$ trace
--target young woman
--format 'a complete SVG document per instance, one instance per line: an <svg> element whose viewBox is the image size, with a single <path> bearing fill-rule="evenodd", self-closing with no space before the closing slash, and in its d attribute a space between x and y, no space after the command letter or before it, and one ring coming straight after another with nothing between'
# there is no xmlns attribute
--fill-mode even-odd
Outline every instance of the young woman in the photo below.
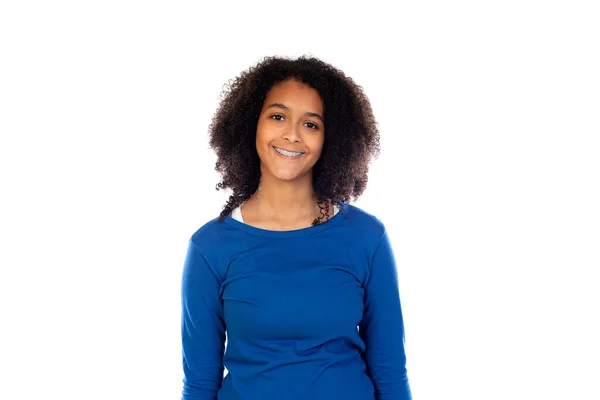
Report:
<svg viewBox="0 0 600 400"><path fill-rule="evenodd" d="M379 153L379 135L369 101L359 85L341 71L320 60L303 56L297 59L267 57L231 82L210 125L210 144L218 156L216 167L222 178L216 188L233 191L219 216L203 225L191 236L183 270L182 293L183 400L260 400L277 399L403 400L412 399L406 371L403 322L394 255L383 223L374 216L348 203L362 194L366 186L369 161Z"/></svg>

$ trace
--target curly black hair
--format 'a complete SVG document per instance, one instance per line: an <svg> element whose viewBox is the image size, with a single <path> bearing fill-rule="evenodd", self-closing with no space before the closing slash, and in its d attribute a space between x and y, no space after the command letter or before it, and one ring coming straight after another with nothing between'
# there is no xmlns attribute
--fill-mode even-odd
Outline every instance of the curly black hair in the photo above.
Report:
<svg viewBox="0 0 600 400"><path fill-rule="evenodd" d="M340 70L317 58L304 55L295 59L284 57L265 57L224 85L218 108L209 127L210 145L217 155L215 170L221 174L221 180L216 186L217 190L230 188L232 193L219 216L219 222L233 210L253 195L258 188L260 180L260 162L255 143L258 119L269 90L276 84L291 78L310 86L318 92L323 103L325 139L320 157L313 169L313 186L322 215L313 221L314 226L328 219L329 204L352 201L360 196L366 188L368 168L372 157L378 157L380 150L380 139L377 124L369 101L362 88Z"/></svg>

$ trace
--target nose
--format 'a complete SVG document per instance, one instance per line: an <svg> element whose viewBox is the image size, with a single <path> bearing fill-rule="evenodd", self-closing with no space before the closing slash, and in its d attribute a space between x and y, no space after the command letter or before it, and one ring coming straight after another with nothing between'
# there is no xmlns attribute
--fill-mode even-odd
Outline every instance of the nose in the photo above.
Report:
<svg viewBox="0 0 600 400"><path fill-rule="evenodd" d="M301 140L299 131L300 129L301 128L296 125L294 125L290 128L285 130L281 137L286 140L287 140L292 143L298 142Z"/></svg>

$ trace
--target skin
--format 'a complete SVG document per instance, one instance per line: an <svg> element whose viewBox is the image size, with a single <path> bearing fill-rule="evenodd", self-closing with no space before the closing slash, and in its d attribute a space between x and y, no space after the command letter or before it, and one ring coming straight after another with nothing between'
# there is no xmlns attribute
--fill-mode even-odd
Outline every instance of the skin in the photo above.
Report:
<svg viewBox="0 0 600 400"><path fill-rule="evenodd" d="M260 159L261 179L258 189L243 205L241 211L245 223L259 228L273 230L291 230L309 227L320 211L312 183L312 169L320 157L325 137L323 106L321 98L316 90L298 81L290 79L273 86L265 99L257 124L256 147ZM299 157L289 158L280 155L273 147L303 153ZM330 203L329 216L333 215L333 208Z"/></svg>

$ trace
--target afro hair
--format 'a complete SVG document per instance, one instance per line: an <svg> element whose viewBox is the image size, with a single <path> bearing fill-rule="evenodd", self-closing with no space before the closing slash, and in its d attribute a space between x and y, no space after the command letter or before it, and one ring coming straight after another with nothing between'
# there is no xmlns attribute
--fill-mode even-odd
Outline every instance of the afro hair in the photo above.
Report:
<svg viewBox="0 0 600 400"><path fill-rule="evenodd" d="M369 101L362 88L340 70L317 58L304 55L296 59L281 57L265 57L225 85L221 94L220 103L209 127L209 144L217 156L215 170L221 174L221 180L216 186L216 190L229 189L233 192L220 213L219 222L254 194L260 184L260 162L255 143L258 119L269 90L275 85L289 79L295 79L315 89L319 94L323 103L325 138L320 158L313 168L313 186L322 214L313 221L314 226L327 220L329 207L324 205L352 201L358 198L366 188L368 168L371 160L380 154L380 140L377 124Z"/></svg>

